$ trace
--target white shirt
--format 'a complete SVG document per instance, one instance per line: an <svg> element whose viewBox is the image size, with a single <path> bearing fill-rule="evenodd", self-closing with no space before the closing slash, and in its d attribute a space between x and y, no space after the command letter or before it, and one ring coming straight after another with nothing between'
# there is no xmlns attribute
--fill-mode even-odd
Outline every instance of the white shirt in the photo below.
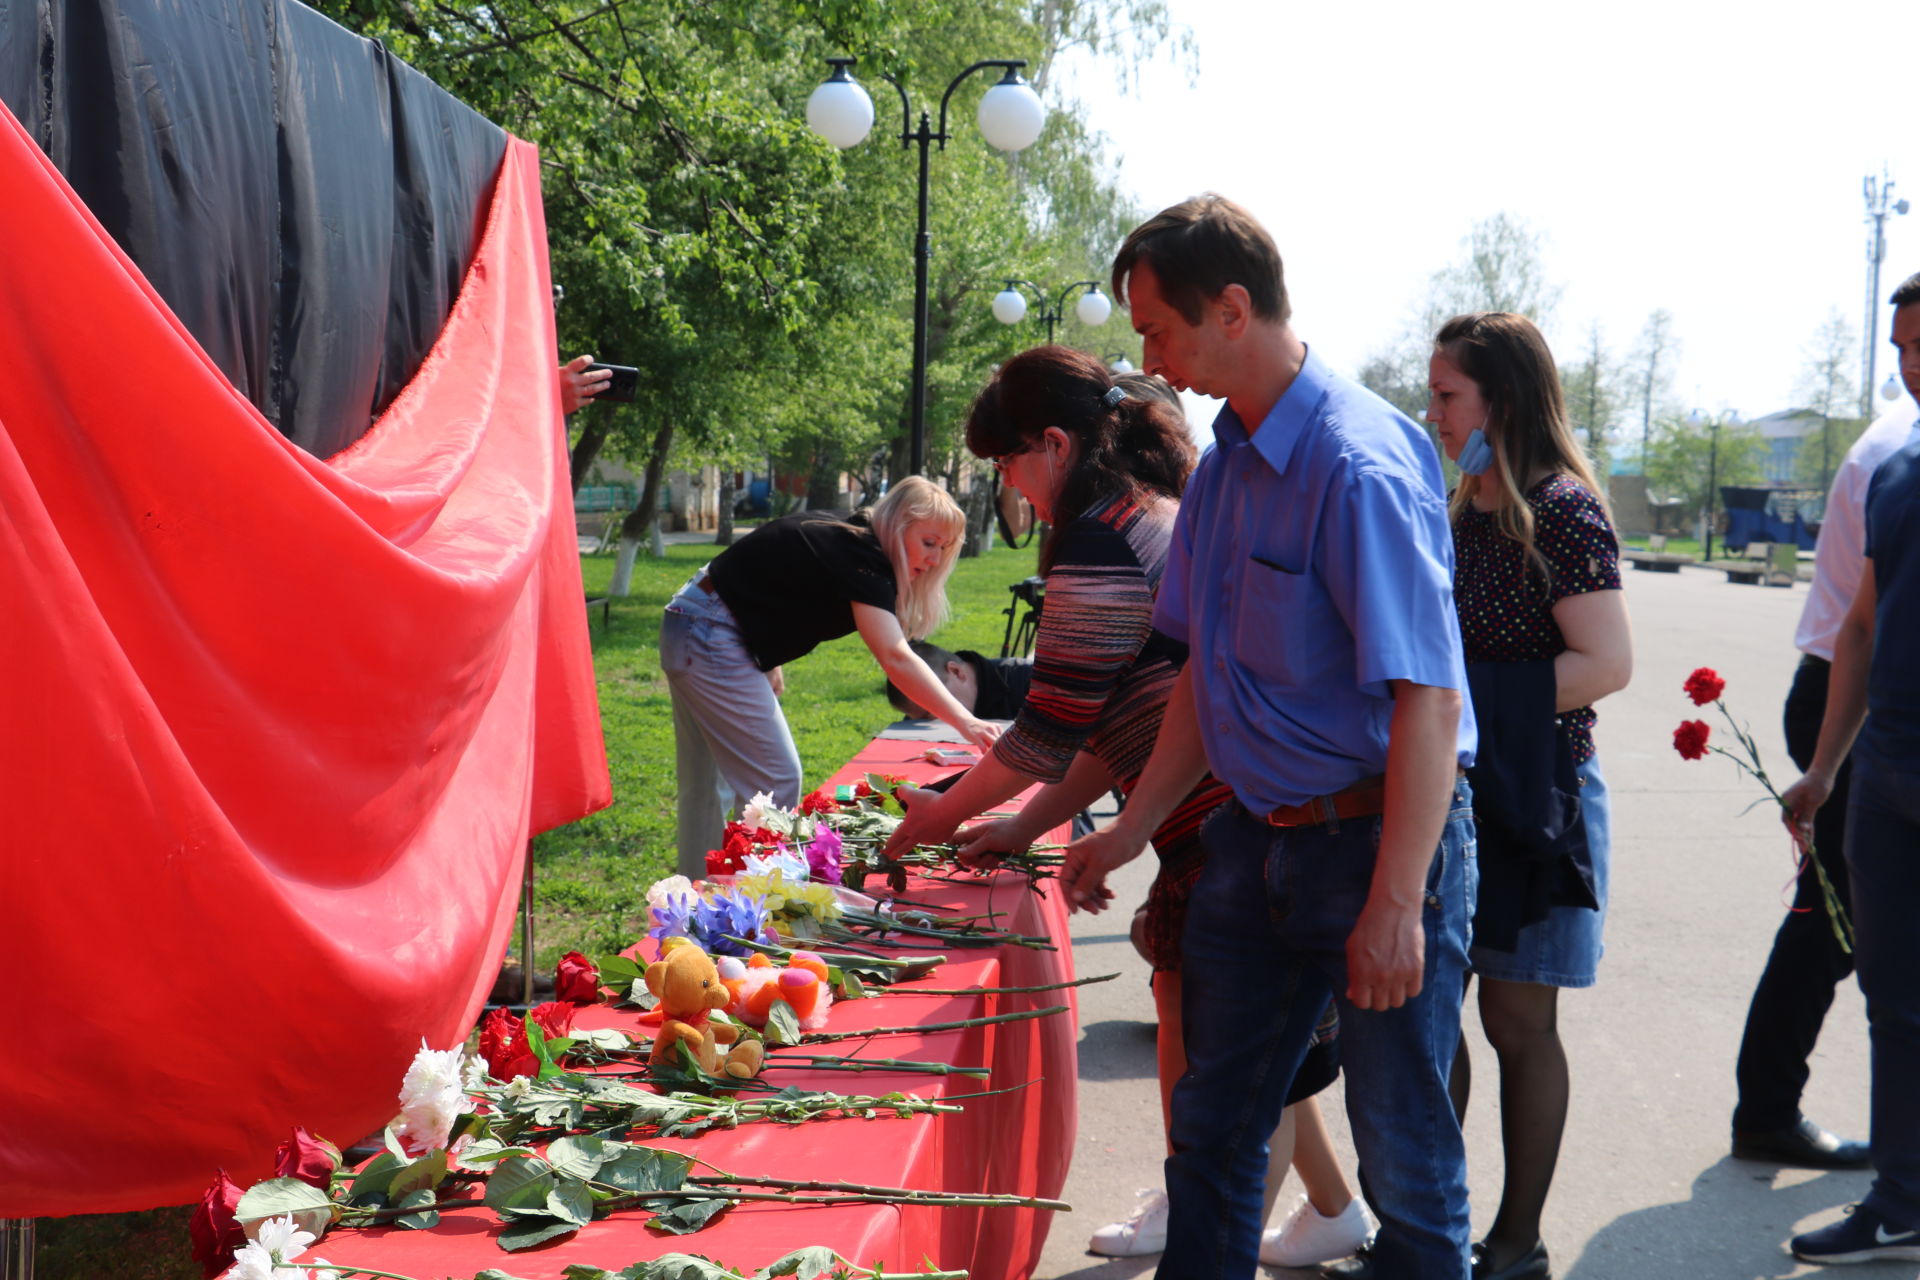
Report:
<svg viewBox="0 0 1920 1280"><path fill-rule="evenodd" d="M1920 405L1904 396L1900 404L1874 422L1849 450L1833 478L1817 543L1814 575L1794 640L1799 650L1832 662L1835 638L1864 573L1864 500L1873 473L1887 458L1920 437Z"/></svg>

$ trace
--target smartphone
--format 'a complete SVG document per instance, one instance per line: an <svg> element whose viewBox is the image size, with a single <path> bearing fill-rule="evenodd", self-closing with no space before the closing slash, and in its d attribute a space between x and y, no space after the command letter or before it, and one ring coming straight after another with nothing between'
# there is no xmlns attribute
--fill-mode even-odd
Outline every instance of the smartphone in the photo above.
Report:
<svg viewBox="0 0 1920 1280"><path fill-rule="evenodd" d="M636 400L638 372L637 367L602 363L594 363L587 366L587 371L609 370L612 375L605 387L594 399L601 401L627 403Z"/></svg>
<svg viewBox="0 0 1920 1280"><path fill-rule="evenodd" d="M947 765L970 765L977 762L978 757L973 751L954 748L930 748L925 753L925 758L932 763Z"/></svg>

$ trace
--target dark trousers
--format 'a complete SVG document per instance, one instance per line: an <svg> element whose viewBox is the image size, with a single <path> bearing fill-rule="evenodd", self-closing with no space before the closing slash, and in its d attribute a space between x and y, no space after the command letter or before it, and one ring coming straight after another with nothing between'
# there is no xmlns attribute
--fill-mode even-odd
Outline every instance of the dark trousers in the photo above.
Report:
<svg viewBox="0 0 1920 1280"><path fill-rule="evenodd" d="M1827 914L1816 875L1810 866L1799 878L1792 910L1781 925L1751 1003L1736 1068L1738 1099L1732 1122L1735 1132L1762 1133L1796 1124L1802 1094L1809 1075L1808 1061L1833 998L1835 987L1854 971L1853 958L1839 945ZM1829 664L1808 656L1798 668L1784 708L1784 730L1790 757L1803 771L1812 761L1827 700ZM1842 903L1851 906L1850 879L1844 849L1852 766L1851 760L1838 771L1832 796L1816 815L1814 825L1815 852Z"/></svg>
<svg viewBox="0 0 1920 1280"><path fill-rule="evenodd" d="M1846 857L1860 892L1854 910L1860 984L1865 996L1872 1047L1871 1145L1877 1177L1864 1203L1892 1222L1911 1230L1920 1227L1920 1032L1920 931L1914 925L1920 914L1920 774L1909 768L1888 767L1864 741L1857 749Z"/></svg>

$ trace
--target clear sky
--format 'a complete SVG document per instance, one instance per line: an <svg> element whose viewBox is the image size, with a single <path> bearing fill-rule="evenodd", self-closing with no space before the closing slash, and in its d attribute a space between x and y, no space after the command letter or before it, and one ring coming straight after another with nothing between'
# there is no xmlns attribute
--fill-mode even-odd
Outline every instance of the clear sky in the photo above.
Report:
<svg viewBox="0 0 1920 1280"><path fill-rule="evenodd" d="M1197 76L1164 55L1138 68L1138 84L1121 87L1110 70L1067 60L1057 86L1078 96L1113 144L1122 184L1149 211L1209 189L1248 205L1275 236L1286 262L1298 331L1326 358L1348 373L1407 328L1433 271L1456 257L1473 222L1504 210L1543 232L1546 274L1564 288L1548 337L1569 363L1595 321L1616 356L1625 356L1654 308L1669 309L1680 344L1674 404L1754 417L1789 406L1817 328L1837 308L1858 337L1864 322L1867 265L1862 178L1885 167L1914 212L1888 219L1880 298L1920 266L1920 1L1841 0L1809 5L1627 0L1612 5L1504 2L1283 4L1260 0L1168 0L1174 16L1196 37ZM1882 305L1878 382L1893 369Z"/></svg>

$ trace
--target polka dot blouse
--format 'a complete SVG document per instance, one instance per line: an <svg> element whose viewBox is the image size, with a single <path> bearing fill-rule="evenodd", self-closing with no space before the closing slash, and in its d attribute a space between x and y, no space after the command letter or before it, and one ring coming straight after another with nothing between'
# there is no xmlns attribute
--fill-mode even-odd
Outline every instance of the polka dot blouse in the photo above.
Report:
<svg viewBox="0 0 1920 1280"><path fill-rule="evenodd" d="M1564 474L1554 474L1536 485L1525 496L1535 515L1535 546L1549 567L1546 579L1518 544L1501 533L1493 515L1468 508L1455 524L1455 594L1467 661L1531 661L1555 658L1568 647L1550 610L1565 597L1621 587L1617 538L1601 503L1584 486ZM1590 706L1561 713L1577 763L1593 755L1591 730L1596 716Z"/></svg>

